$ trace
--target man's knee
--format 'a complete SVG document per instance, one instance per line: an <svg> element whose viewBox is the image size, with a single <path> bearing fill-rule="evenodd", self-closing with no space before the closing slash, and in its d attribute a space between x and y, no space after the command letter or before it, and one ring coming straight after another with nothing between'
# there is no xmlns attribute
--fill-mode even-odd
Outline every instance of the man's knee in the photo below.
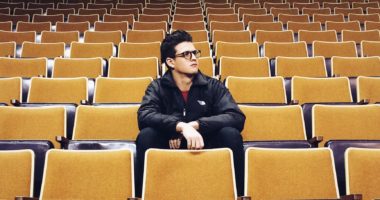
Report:
<svg viewBox="0 0 380 200"><path fill-rule="evenodd" d="M142 129L138 135L136 141L136 145L139 146L152 147L156 146L156 143L161 140L160 135L158 131L150 127L148 127L143 129Z"/></svg>
<svg viewBox="0 0 380 200"><path fill-rule="evenodd" d="M242 137L240 132L238 129L231 127L225 127L221 129L220 129L218 133L218 138L220 138L220 141L225 144L226 143L230 143L234 144L238 143L242 143Z"/></svg>

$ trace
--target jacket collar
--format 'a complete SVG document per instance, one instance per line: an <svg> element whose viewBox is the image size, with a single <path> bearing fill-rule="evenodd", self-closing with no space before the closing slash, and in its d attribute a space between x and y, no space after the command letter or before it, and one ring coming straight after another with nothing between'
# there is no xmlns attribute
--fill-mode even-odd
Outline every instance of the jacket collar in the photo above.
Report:
<svg viewBox="0 0 380 200"><path fill-rule="evenodd" d="M162 83L167 86L172 87L177 87L173 78L171 70L168 70L163 76L161 79L162 79ZM193 83L192 85L196 86L200 86L207 85L207 80L205 76L199 71L198 72L194 77L193 79Z"/></svg>

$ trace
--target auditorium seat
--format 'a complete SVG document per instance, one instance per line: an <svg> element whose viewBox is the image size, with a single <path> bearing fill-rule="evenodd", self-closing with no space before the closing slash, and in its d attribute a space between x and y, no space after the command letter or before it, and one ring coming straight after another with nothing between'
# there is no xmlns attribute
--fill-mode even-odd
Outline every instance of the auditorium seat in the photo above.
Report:
<svg viewBox="0 0 380 200"><path fill-rule="evenodd" d="M285 141L296 140L298 141L307 140L305 130L303 118L302 109L299 105L281 106L265 105L267 106L257 105L251 106L243 105L239 105L239 107L243 112L246 116L246 123L242 132L243 141Z"/></svg>
<svg viewBox="0 0 380 200"><path fill-rule="evenodd" d="M33 151L29 150L0 150L0 169L3 173L0 174L0 184L1 188L0 194L0 198L5 199L13 199L17 196L21 196L32 197L33 195L34 168L34 155Z"/></svg>
<svg viewBox="0 0 380 200"><path fill-rule="evenodd" d="M118 46L121 41L122 43L122 32L119 30L115 31L85 31L84 34L84 42L87 43L106 43L111 42L116 46Z"/></svg>
<svg viewBox="0 0 380 200"><path fill-rule="evenodd" d="M26 14L30 16L30 19L33 19L33 16L36 14L40 14L40 16L43 12L42 8L29 9L19 8L15 8L14 11L14 15L22 15Z"/></svg>
<svg viewBox="0 0 380 200"><path fill-rule="evenodd" d="M334 140L380 140L380 127L378 122L377 124L378 119L380 116L380 107L377 105L314 105L312 110L313 122L312 121L313 127L313 136L323 136L323 142L319 145L323 147L327 141Z"/></svg>
<svg viewBox="0 0 380 200"><path fill-rule="evenodd" d="M120 43L119 46L118 57L123 58L138 58L155 57L159 59L162 58L161 57L160 46L161 42L141 43L136 43L127 42L123 43ZM160 59L159 61L161 64Z"/></svg>
<svg viewBox="0 0 380 200"><path fill-rule="evenodd" d="M275 63L275 58L279 56L292 57L308 57L307 46L305 42L265 42L263 46L263 50L264 50L263 56L268 57L270 60L271 70L273 76L274 74L275 70L274 61Z"/></svg>
<svg viewBox="0 0 380 200"><path fill-rule="evenodd" d="M251 21L258 22L274 22L274 16L272 14L262 15L256 15L244 14L243 17L242 22L243 20L243 22L246 27Z"/></svg>
<svg viewBox="0 0 380 200"><path fill-rule="evenodd" d="M139 13L140 13L138 8L112 8L110 14L113 15L123 15L127 16L129 15L133 15L133 19L137 20L139 15Z"/></svg>
<svg viewBox="0 0 380 200"><path fill-rule="evenodd" d="M361 43L362 55L363 57L372 56L380 56L380 42L378 41L371 41L363 40Z"/></svg>
<svg viewBox="0 0 380 200"><path fill-rule="evenodd" d="M123 150L94 151L55 150L51 150L47 152L44 175L40 199L53 199L58 196L64 199L80 199L87 198L94 199L98 198L105 199L120 199L134 196L133 169L133 156L130 150L125 149ZM71 173L65 173L65 176L62 176L62 169Z"/></svg>
<svg viewBox="0 0 380 200"><path fill-rule="evenodd" d="M284 83L284 79L281 77L235 77L229 76L231 77L227 77L225 84L230 91L236 103L241 104L248 104L267 103L286 104L287 102L285 88Z"/></svg>
<svg viewBox="0 0 380 200"><path fill-rule="evenodd" d="M355 41L356 44L360 44L363 40L372 41L380 41L380 31L378 30L357 31L349 30L343 30L342 33L342 41Z"/></svg>
<svg viewBox="0 0 380 200"><path fill-rule="evenodd" d="M219 70L220 80L223 81L229 76L242 77L269 77L270 75L269 63L269 59L265 57L261 58L245 57L247 58L241 57L234 57L222 56L220 59Z"/></svg>
<svg viewBox="0 0 380 200"><path fill-rule="evenodd" d="M10 105L11 100L14 99L19 100L17 101L22 101L22 79L19 77L13 77L11 78L0 78L0 92L1 90L0 97L0 102L5 104Z"/></svg>
<svg viewBox="0 0 380 200"><path fill-rule="evenodd" d="M196 49L201 51L201 57L211 57L212 55L212 53L209 42L208 41L204 41L202 42L193 42L193 44Z"/></svg>
<svg viewBox="0 0 380 200"><path fill-rule="evenodd" d="M31 42L35 42L36 38L36 32L34 31L20 32L4 31L0 31L0 42L9 42L13 41L16 42L17 45L21 45L23 42L27 41Z"/></svg>
<svg viewBox="0 0 380 200"><path fill-rule="evenodd" d="M180 30L190 31L199 30L206 30L205 23L204 21L194 21L190 22L180 21L181 19L178 20L178 22L176 18L175 20L177 21L173 21L171 25L171 31Z"/></svg>
<svg viewBox="0 0 380 200"><path fill-rule="evenodd" d="M325 103L340 102L344 102L348 103L353 101L351 93L349 80L347 77L327 78L315 78L294 76L292 79L291 88L291 100L296 101L301 105L308 103Z"/></svg>
<svg viewBox="0 0 380 200"><path fill-rule="evenodd" d="M363 12L362 8L341 8L338 7L334 8L334 13L337 14L343 14L346 19L350 14L363 14Z"/></svg>
<svg viewBox="0 0 380 200"><path fill-rule="evenodd" d="M367 21L371 21L378 22L380 21L380 17L379 14L349 14L348 16L348 20L351 21L358 21L362 24L363 24Z"/></svg>
<svg viewBox="0 0 380 200"><path fill-rule="evenodd" d="M363 100L368 100L370 104L371 103L375 103L380 102L379 88L380 84L380 79L377 77L369 77L359 76L357 79L357 101L359 102Z"/></svg>
<svg viewBox="0 0 380 200"><path fill-rule="evenodd" d="M112 42L98 43L88 43L72 42L71 45L70 58L87 58L100 57L107 60L111 57L115 55L116 55L114 51L114 45Z"/></svg>
<svg viewBox="0 0 380 200"><path fill-rule="evenodd" d="M97 21L99 22L95 22L94 27L94 31L121 31L123 36L126 35L127 30L129 29L129 25L127 21L117 22L101 22Z"/></svg>
<svg viewBox="0 0 380 200"><path fill-rule="evenodd" d="M163 30L166 34L168 31L168 26L167 22L164 21L160 22L142 22L136 21L133 23L132 30Z"/></svg>
<svg viewBox="0 0 380 200"><path fill-rule="evenodd" d="M75 126L73 133L73 140L89 140L124 140L135 141L139 131L137 119L137 112L140 105L128 105L106 106L78 106L76 113Z"/></svg>
<svg viewBox="0 0 380 200"><path fill-rule="evenodd" d="M45 58L37 58L23 59L7 58L3 57L5 58L0 58L0 77L22 77L27 78L41 76L47 77L47 59Z"/></svg>
<svg viewBox="0 0 380 200"><path fill-rule="evenodd" d="M282 43L286 42L289 43L294 42L294 36L292 31L270 31L256 30L255 37L256 37L256 41L260 46L262 45L266 42L275 42Z"/></svg>
<svg viewBox="0 0 380 200"><path fill-rule="evenodd" d="M141 43L158 42L162 42L165 36L165 34L164 30L128 30L126 36L126 42L129 43Z"/></svg>
<svg viewBox="0 0 380 200"><path fill-rule="evenodd" d="M47 22L51 23L52 27L53 25L52 29L55 29L53 28L57 23L58 22L64 22L65 19L63 14L49 15L41 15L35 14L37 15L34 15L32 22L36 23L38 22L42 23L43 22Z"/></svg>
<svg viewBox="0 0 380 200"><path fill-rule="evenodd" d="M111 3L99 3L97 0L95 3L91 3L87 4L87 9L103 9L105 8L107 13L110 13L110 10L115 6Z"/></svg>
<svg viewBox="0 0 380 200"><path fill-rule="evenodd" d="M90 9L88 8L80 8L77 17L74 17L79 20L81 19L79 18L85 19L83 18L87 18L91 25L93 25L93 23L91 23L91 20L95 20L95 21L101 20L103 19L103 15L107 14L107 9L105 8ZM95 19L94 15L98 15L98 20L96 20ZM69 18L70 20L70 16L69 14ZM73 16L72 14L71 16ZM85 17L86 16L88 17Z"/></svg>
<svg viewBox="0 0 380 200"><path fill-rule="evenodd" d="M69 14L74 14L76 13L74 8L61 9L57 8L48 8L46 11L46 15L63 15L65 20L66 19L67 19Z"/></svg>
<svg viewBox="0 0 380 200"><path fill-rule="evenodd" d="M258 44L255 42L233 42L217 41L215 49L215 53L216 61L219 62L219 61L222 56L235 57L247 57L245 58L252 57L259 57L259 51Z"/></svg>
<svg viewBox="0 0 380 200"><path fill-rule="evenodd" d="M103 62L102 58L96 57L98 58L55 58L54 61L54 66L52 72L52 77L55 78L64 78L85 77L94 79L100 76L104 75Z"/></svg>
<svg viewBox="0 0 380 200"><path fill-rule="evenodd" d="M86 31L90 29L90 23L86 21L87 22L57 22L56 27L56 32L76 31L77 31L81 34L82 34Z"/></svg>
<svg viewBox="0 0 380 200"><path fill-rule="evenodd" d="M33 58L44 57L49 59L53 59L57 57L64 57L65 49L65 43L61 42L55 43L43 43L27 42L27 41L22 44L21 58Z"/></svg>
<svg viewBox="0 0 380 200"><path fill-rule="evenodd" d="M237 11L240 20L244 18L242 17L245 15L265 15L267 14L267 10L264 8L257 7L253 8L242 7L238 9L238 13Z"/></svg>
<svg viewBox="0 0 380 200"><path fill-rule="evenodd" d="M211 77L215 77L215 65L212 57L200 57L198 60L198 67L201 72L206 75Z"/></svg>
<svg viewBox="0 0 380 200"><path fill-rule="evenodd" d="M290 78L294 76L313 77L327 77L327 73L324 60L324 57L320 56L312 57L288 57L278 56L276 59L276 65L275 63L276 68L275 75L277 76L281 76L285 78Z"/></svg>
<svg viewBox="0 0 380 200"><path fill-rule="evenodd" d="M242 9L249 8L261 8L260 4L258 3L254 3L254 2L249 0L245 1L246 0L240 0L236 1L232 0L231 3L232 7L234 7L235 13L239 13L239 9L242 8ZM239 18L242 19L242 15L240 16L239 14ZM266 15L266 12L265 13Z"/></svg>
<svg viewBox="0 0 380 200"><path fill-rule="evenodd" d="M47 8L54 8L54 3L38 3L28 2L27 7L29 9L34 9L41 8L43 11L43 13L46 13Z"/></svg>
<svg viewBox="0 0 380 200"><path fill-rule="evenodd" d="M142 13L142 14L149 15L167 15L171 16L171 8L145 8L147 7L143 8Z"/></svg>
<svg viewBox="0 0 380 200"><path fill-rule="evenodd" d="M76 78L45 78L33 77L31 80L27 103L58 103L79 104L83 100L89 100L88 87L88 79L84 77Z"/></svg>
<svg viewBox="0 0 380 200"><path fill-rule="evenodd" d="M296 8L288 8L290 7L286 8L285 7L283 8L277 8L273 7L269 9L268 8L266 9L270 10L270 14L273 14L276 20L277 18L279 22L280 21L279 19L279 15L282 14L297 16L299 14L299 10ZM300 19L298 18L302 18L305 16L301 15L299 16L303 16L303 17L294 17L297 18L298 21Z"/></svg>
<svg viewBox="0 0 380 200"><path fill-rule="evenodd" d="M250 21L247 28L251 33L254 37L255 39L255 34L257 30L264 31L282 31L283 29L283 23L281 22L262 22Z"/></svg>
<svg viewBox="0 0 380 200"><path fill-rule="evenodd" d="M238 42L236 43L243 42L251 42L251 35L250 31L244 31L246 30L240 31L230 31L214 30L212 34L212 41L213 47L215 47L217 42L221 41L226 42Z"/></svg>
<svg viewBox="0 0 380 200"><path fill-rule="evenodd" d="M207 30L199 30L195 31L186 31L192 36L193 42L202 42L207 41L208 43L209 39L209 36L207 35L209 35Z"/></svg>
<svg viewBox="0 0 380 200"><path fill-rule="evenodd" d="M66 2L68 3L58 3L57 6L58 9L73 9L75 10L75 14L78 14L80 8L84 8L84 6L85 8L84 3L76 2L77 3L72 3Z"/></svg>
<svg viewBox="0 0 380 200"><path fill-rule="evenodd" d="M280 198L287 199L339 199L339 194L331 150L324 148L302 149L281 149L259 148L249 148L246 152L246 162L245 173L246 177L245 188L245 195L249 196L253 199L276 199ZM275 185L275 187L267 187L270 185Z"/></svg>
<svg viewBox="0 0 380 200"><path fill-rule="evenodd" d="M26 14L22 15L12 15L4 14L0 14L0 22L3 22L12 21L13 24L18 24L16 23L20 21L25 22L29 22L30 20L30 16Z"/></svg>
<svg viewBox="0 0 380 200"><path fill-rule="evenodd" d="M337 77L342 76L352 77L363 76L380 76L380 61L379 57L357 57L359 58L351 57L344 57L334 56L331 60L331 65L332 75Z"/></svg>
<svg viewBox="0 0 380 200"><path fill-rule="evenodd" d="M156 15L143 14L139 14L139 16L138 21L143 22L156 22L165 21L169 23L170 16L168 14Z"/></svg>
<svg viewBox="0 0 380 200"><path fill-rule="evenodd" d="M57 43L64 42L65 44L65 46L71 46L69 45L73 42L79 42L79 31L56 31L58 32L52 31L42 31L41 36L41 43Z"/></svg>
<svg viewBox="0 0 380 200"><path fill-rule="evenodd" d="M208 15L207 16L207 22L215 21L228 22L235 22L239 21L239 19L238 14L210 14Z"/></svg>
<svg viewBox="0 0 380 200"><path fill-rule="evenodd" d="M347 194L362 194L363 199L374 199L378 198L380 194L379 190L379 186L380 180L378 176L380 172L378 167L378 163L380 159L380 149L352 148L352 147L347 149L345 156L345 167L347 176L346 179Z"/></svg>
<svg viewBox="0 0 380 200"><path fill-rule="evenodd" d="M96 21L99 21L100 18L98 14L82 15L77 14L73 15L71 13L68 17L67 23L68 22L89 22L91 27L92 26L93 26Z"/></svg>
<svg viewBox="0 0 380 200"><path fill-rule="evenodd" d="M16 54L16 43L12 41L8 42L0 42L0 57L9 57L14 58Z"/></svg>
<svg viewBox="0 0 380 200"><path fill-rule="evenodd" d="M235 13L234 9L230 7L228 8L213 8L209 7L205 9L206 13L207 16L211 14L233 14Z"/></svg>
<svg viewBox="0 0 380 200"><path fill-rule="evenodd" d="M126 15L119 15L105 14L103 17L103 22L121 22L125 21L128 22L129 25L133 24L134 20L134 16L132 14Z"/></svg>
<svg viewBox="0 0 380 200"><path fill-rule="evenodd" d="M145 58L112 58L109 60L109 64L108 77L119 78L129 78L144 77L148 77L157 78L159 74L158 62L158 58L154 57L149 57Z"/></svg>
<svg viewBox="0 0 380 200"><path fill-rule="evenodd" d="M146 157L144 173L143 191L142 198L148 200L152 199L156 200L173 199L181 199L185 200L190 199L236 199L236 195L234 169L232 164L233 160L231 150L223 148L223 149L200 150L194 151L188 150L180 151L153 149L149 149L146 153ZM186 188L186 192L183 192L181 188ZM169 161L172 165L166 165ZM165 176L162 175L164 171Z"/></svg>
<svg viewBox="0 0 380 200"><path fill-rule="evenodd" d="M12 31L12 22L10 21L6 21L8 22L0 22L0 30L3 31Z"/></svg>
<svg viewBox="0 0 380 200"><path fill-rule="evenodd" d="M95 82L94 103L141 103L143 97L148 86L153 80L151 77L129 78L110 78L98 77Z"/></svg>
<svg viewBox="0 0 380 200"><path fill-rule="evenodd" d="M240 21L238 22L224 22L212 21L210 22L209 23L209 30L211 33L215 30L233 31L244 31L245 29L243 24L244 23Z"/></svg>
<svg viewBox="0 0 380 200"><path fill-rule="evenodd" d="M308 14L313 20L314 18L313 16L316 14L322 14L326 15L331 14L331 10L328 8L324 8L320 7L322 8L303 8L302 10L302 14ZM314 2L317 3L319 2Z"/></svg>
<svg viewBox="0 0 380 200"><path fill-rule="evenodd" d="M360 23L357 21L345 22L341 22L327 21L326 24L326 30L335 30L338 34L339 35L343 30L360 31Z"/></svg>
<svg viewBox="0 0 380 200"><path fill-rule="evenodd" d="M321 22L322 26L323 24L324 26L327 21L336 22L344 22L344 16L341 14L314 14L313 17L313 21L316 22Z"/></svg>
<svg viewBox="0 0 380 200"><path fill-rule="evenodd" d="M0 124L1 128L0 137L1 140L48 140L53 143L55 148L60 148L59 144L55 140L55 136L66 136L66 115L65 108L56 106L54 107L20 107L2 106L0 109Z"/></svg>
<svg viewBox="0 0 380 200"><path fill-rule="evenodd" d="M182 14L174 14L173 16L173 20L171 21L175 22L173 21L184 22L191 22L204 21L204 19L203 14L186 15Z"/></svg>
<svg viewBox="0 0 380 200"><path fill-rule="evenodd" d="M322 31L322 27L320 22L298 22L288 21L287 24L287 29L293 31L294 33L294 34L298 35L299 31L303 30L310 31Z"/></svg>

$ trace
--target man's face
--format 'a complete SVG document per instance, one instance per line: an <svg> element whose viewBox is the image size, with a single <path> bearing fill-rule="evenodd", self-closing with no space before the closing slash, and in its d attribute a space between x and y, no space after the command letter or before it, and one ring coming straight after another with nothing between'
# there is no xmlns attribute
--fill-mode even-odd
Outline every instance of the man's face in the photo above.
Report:
<svg viewBox="0 0 380 200"><path fill-rule="evenodd" d="M190 52L192 52L196 50L192 42L182 42L175 46L176 54L175 58L171 59L170 58L169 65L176 71L180 73L192 75L192 74L196 74L198 71L198 60L195 54Z"/></svg>

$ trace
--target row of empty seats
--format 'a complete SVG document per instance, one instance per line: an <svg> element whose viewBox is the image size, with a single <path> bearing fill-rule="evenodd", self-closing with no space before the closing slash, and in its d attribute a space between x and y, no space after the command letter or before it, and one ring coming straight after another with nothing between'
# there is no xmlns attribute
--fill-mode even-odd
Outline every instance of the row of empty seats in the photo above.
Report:
<svg viewBox="0 0 380 200"><path fill-rule="evenodd" d="M287 199L340 199L340 189L337 183L342 180L347 189L346 194L360 194L363 199L375 199L379 196L378 180L377 175L379 171L377 166L380 159L380 150L376 149L350 148L337 154L344 158L345 163L334 163L333 151L327 148L315 149L288 149L250 148L246 150L245 189L245 195L255 199L276 199L280 196ZM48 150L46 154L46 160L44 165L42 185L35 185L41 188L41 199L53 199L57 197L68 199L80 199L84 198L101 199L121 199L134 196L134 164L132 151L125 149L123 150L92 151L64 150ZM143 191L143 199L161 199L165 200L179 198L187 200L189 195L197 199L209 198L216 199L237 199L235 184L232 152L227 149L221 149L196 151L175 151L152 149L147 151ZM8 172L1 175L2 189L0 193L0 197L4 199L12 199L16 196L33 197L33 181L38 177L34 177L35 154L30 150L15 150L11 151L0 151L0 162L8 164L0 166L1 170ZM175 161L169 168L165 163ZM181 192L180 188L187 188L186 193ZM13 182L9 183L3 181L11 178ZM338 176L342 172L346 172L346 176ZM63 171L70 171L62 176ZM267 187L273 184L277 187Z"/></svg>

